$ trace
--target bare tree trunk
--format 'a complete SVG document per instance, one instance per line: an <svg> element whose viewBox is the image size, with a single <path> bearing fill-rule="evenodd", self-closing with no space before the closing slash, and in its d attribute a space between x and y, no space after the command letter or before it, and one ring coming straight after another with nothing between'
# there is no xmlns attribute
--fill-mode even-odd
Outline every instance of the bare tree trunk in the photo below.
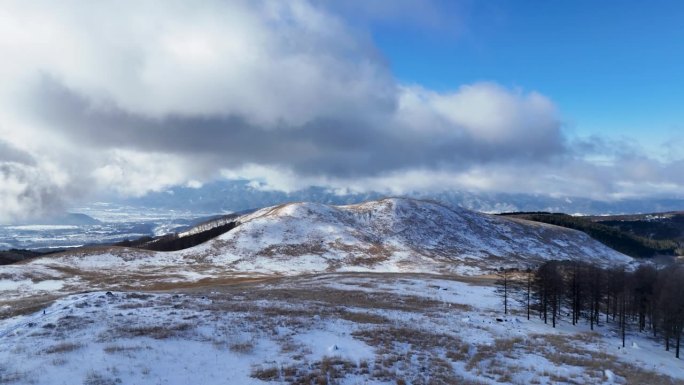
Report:
<svg viewBox="0 0 684 385"><path fill-rule="evenodd" d="M507 315L508 307L508 272L505 272L504 281L504 303L505 315Z"/></svg>
<svg viewBox="0 0 684 385"><path fill-rule="evenodd" d="M530 308L531 288L531 271L529 268L527 271L527 319L530 320Z"/></svg>
<svg viewBox="0 0 684 385"><path fill-rule="evenodd" d="M556 326L556 319L558 303L557 302L557 297L556 299L554 295L554 298L552 298L552 313L553 311L552 318L552 327L555 328Z"/></svg>
<svg viewBox="0 0 684 385"><path fill-rule="evenodd" d="M621 324L622 344L623 349L625 346L625 337L626 317L626 295L624 292L622 295L622 299L621 320Z"/></svg>
<svg viewBox="0 0 684 385"><path fill-rule="evenodd" d="M664 331L665 345L665 350L668 351L670 350L670 330L666 325L666 327ZM667 326L667 323L666 324Z"/></svg>

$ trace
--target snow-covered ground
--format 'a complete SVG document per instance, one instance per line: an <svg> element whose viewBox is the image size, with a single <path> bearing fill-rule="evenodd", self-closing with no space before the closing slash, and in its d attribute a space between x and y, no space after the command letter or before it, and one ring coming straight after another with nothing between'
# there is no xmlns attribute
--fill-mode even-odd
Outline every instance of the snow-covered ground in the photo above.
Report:
<svg viewBox="0 0 684 385"><path fill-rule="evenodd" d="M74 250L0 268L0 383L67 384L259 384L263 383L394 384L430 384L683 383L683 365L645 335L630 334L628 347L622 350L610 324L590 333L585 326L572 327L563 323L556 330L536 319L528 320L519 312L504 318L490 281L472 276L511 266L523 267L547 259L580 259L610 265L631 264L633 259L611 250L580 232L547 225L496 217L428 202L405 199L388 199L348 206L295 203L267 208L236 218L241 225L215 239L192 248L175 252L158 252L112 247Z"/></svg>
<svg viewBox="0 0 684 385"><path fill-rule="evenodd" d="M630 264L632 259L609 248L580 232L549 225L497 217L456 208L451 208L432 202L404 199L386 199L352 206L331 206L309 203L296 203L266 208L237 218L238 227L206 243L178 252L152 252L114 248L72 251L35 260L24 265L24 272L19 274L23 280L39 266L53 270L52 278L74 269L94 273L104 273L108 276L134 274L150 277L151 272L161 277L183 280L189 271L192 277L208 278L230 274L272 274L291 275L337 271L410 272L441 273L468 275L486 273L501 267L527 267L532 264L551 259L583 260L601 264ZM0 268L0 279L8 277Z"/></svg>
<svg viewBox="0 0 684 385"><path fill-rule="evenodd" d="M23 300L37 293L59 296L90 290L146 290L211 281L215 283L242 278L339 272L432 273L466 275L489 273L501 267L524 267L547 259L578 259L603 264L630 264L632 259L606 247L582 233L549 225L513 220L443 206L438 203L406 199L385 199L351 206L329 206L320 204L298 203L265 208L237 218L238 227L204 244L176 252L156 252L116 247L78 249L0 268L0 316L24 305Z"/></svg>
<svg viewBox="0 0 684 385"><path fill-rule="evenodd" d="M467 282L432 275L347 273L280 278L254 283L201 287L163 292L93 292L69 295L32 312L0 321L0 383L33 384L260 384L316 383L347 384L438 384L607 384L614 383L651 384L684 383L684 364L645 335L630 333L624 350L610 323L590 332L587 325L573 326L563 322L555 330L535 317L528 321L519 308L505 318L493 287L483 280L471 279Z"/></svg>

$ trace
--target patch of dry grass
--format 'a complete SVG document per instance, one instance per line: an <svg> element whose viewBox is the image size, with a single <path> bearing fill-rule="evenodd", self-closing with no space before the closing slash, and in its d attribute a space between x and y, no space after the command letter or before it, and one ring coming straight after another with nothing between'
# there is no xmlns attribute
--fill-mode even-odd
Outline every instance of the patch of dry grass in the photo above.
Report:
<svg viewBox="0 0 684 385"><path fill-rule="evenodd" d="M125 338L146 337L156 339L166 339L174 337L180 337L186 332L192 329L192 325L185 323L179 323L181 324L169 325L157 325L135 326L128 326L122 327L112 330L112 335L108 336L111 338Z"/></svg>
<svg viewBox="0 0 684 385"><path fill-rule="evenodd" d="M84 346L81 344L67 342L59 343L60 344L53 345L47 348L43 351L45 354L49 354L66 353L81 349Z"/></svg>
<svg viewBox="0 0 684 385"><path fill-rule="evenodd" d="M251 341L242 341L240 342L235 342L230 344L229 347L230 351L237 353L243 354L247 354L252 352L254 350L255 346L253 342Z"/></svg>
<svg viewBox="0 0 684 385"><path fill-rule="evenodd" d="M55 300L59 298L58 296L40 294L42 295L38 296L13 300L0 301L0 319L5 319L33 313L40 311L50 306Z"/></svg>
<svg viewBox="0 0 684 385"><path fill-rule="evenodd" d="M428 309L439 309L444 307L443 302L423 297L382 292L369 292L358 290L337 290L329 288L322 288L317 290L305 289L295 289L286 288L278 290L271 290L253 293L261 298L276 301L291 300L295 299L299 300L323 303L329 305L370 309L381 309L407 311L422 311ZM452 304L451 309L457 309L470 310L470 306L464 305Z"/></svg>
<svg viewBox="0 0 684 385"><path fill-rule="evenodd" d="M350 361L342 359L338 357L323 357L322 360L305 365L281 367L271 366L257 366L252 369L251 376L264 381L278 381L284 383L296 385L337 385L346 375L355 374L359 374L363 371L361 367L356 365Z"/></svg>
<svg viewBox="0 0 684 385"><path fill-rule="evenodd" d="M11 384L26 383L29 378L28 377L27 373L16 370L11 370L5 367L0 364L0 384Z"/></svg>
<svg viewBox="0 0 684 385"><path fill-rule="evenodd" d="M251 373L251 377L256 378L263 381L275 381L279 379L280 373L279 368L275 366L269 366L265 367L261 365L256 365L258 366L253 367Z"/></svg>
<svg viewBox="0 0 684 385"><path fill-rule="evenodd" d="M584 378L575 379L571 375L561 376L556 373L549 375L552 381L578 384L590 382L597 383L605 380L604 376L605 370L610 370L618 376L623 377L627 384L672 384L683 385L684 381L680 381L664 375L637 367L620 361L613 355L600 351L591 350L583 346L597 342L599 335L595 333L583 333L574 335L553 335L539 334L530 336L529 343L527 349L543 356L556 365L574 366L583 369Z"/></svg>
<svg viewBox="0 0 684 385"><path fill-rule="evenodd" d="M376 359L371 372L371 378L383 381L394 381L398 379L406 380L413 384L423 384L429 377L429 384L444 384L469 383L454 371L452 361L456 360L460 361L466 358L470 347L457 337L428 331L401 327L383 327L356 331L351 335L376 348ZM402 354L397 346L410 346L409 350Z"/></svg>
<svg viewBox="0 0 684 385"><path fill-rule="evenodd" d="M123 382L118 378L114 378L103 375L94 371L92 371L87 373L85 379L84 377L83 385L117 385Z"/></svg>
<svg viewBox="0 0 684 385"><path fill-rule="evenodd" d="M389 324L390 320L385 317L380 315L374 314L368 311L359 312L341 311L338 314L339 318L347 320L355 323L370 324Z"/></svg>
<svg viewBox="0 0 684 385"><path fill-rule="evenodd" d="M103 351L106 353L110 354L127 353L139 351L143 349L142 347L138 346L131 346L113 345L109 345L105 347L104 346Z"/></svg>

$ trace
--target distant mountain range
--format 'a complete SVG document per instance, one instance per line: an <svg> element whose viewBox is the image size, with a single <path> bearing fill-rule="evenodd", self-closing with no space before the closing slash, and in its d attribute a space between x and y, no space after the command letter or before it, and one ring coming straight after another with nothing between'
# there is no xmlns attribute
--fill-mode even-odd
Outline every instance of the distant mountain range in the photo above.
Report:
<svg viewBox="0 0 684 385"><path fill-rule="evenodd" d="M88 215L80 213L66 213L66 214L37 219L21 223L16 223L17 226L27 225L34 226L77 226L98 225L102 223L102 222Z"/></svg>
<svg viewBox="0 0 684 385"><path fill-rule="evenodd" d="M219 181L206 184L199 188L175 187L163 192L152 193L140 198L130 198L116 203L133 206L165 209L184 210L207 213L212 212L233 212L290 202L302 201L336 205L358 203L370 200L383 198L386 194L376 192L340 194L322 187L312 187L289 193L262 189L247 181ZM404 194L405 198L432 199L454 206L459 206L477 211L492 213L523 211L540 211L589 214L596 215L646 213L684 210L684 197L676 198L630 199L615 201L598 201L585 198L567 197L551 197L543 195L499 193L478 193L451 191L435 193L416 192Z"/></svg>

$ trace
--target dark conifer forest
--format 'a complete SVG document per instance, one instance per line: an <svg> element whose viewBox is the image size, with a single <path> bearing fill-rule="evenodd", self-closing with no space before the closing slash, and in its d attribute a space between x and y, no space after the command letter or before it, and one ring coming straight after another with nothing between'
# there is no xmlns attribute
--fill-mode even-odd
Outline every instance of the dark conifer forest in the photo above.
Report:
<svg viewBox="0 0 684 385"><path fill-rule="evenodd" d="M631 221L629 226L624 225L625 221L612 220L604 222L600 222L594 217L571 216L566 214L542 212L520 212L518 213L507 213L502 215L560 226L581 231L608 246L624 254L637 258L652 258L658 256L672 256L683 253L684 246L678 236L677 230L681 231L684 226L680 223L674 222L667 227L668 232L662 231L664 224L654 221ZM647 228L653 229L659 235L665 234L672 237L648 237ZM639 228L639 231L632 231Z"/></svg>
<svg viewBox="0 0 684 385"><path fill-rule="evenodd" d="M498 291L502 297L504 313L511 313L511 298L517 298L518 308L528 317L536 315L555 328L561 318L575 325L582 322L588 324L592 330L600 326L609 326L616 329L624 347L628 333L644 333L662 342L664 349L668 351L674 350L674 355L679 359L682 333L684 325L684 264L674 264L659 268L654 265L644 264L632 271L621 268L605 268L577 261L548 261L534 268L523 271L509 269L506 273L498 273L507 279L497 279Z"/></svg>

